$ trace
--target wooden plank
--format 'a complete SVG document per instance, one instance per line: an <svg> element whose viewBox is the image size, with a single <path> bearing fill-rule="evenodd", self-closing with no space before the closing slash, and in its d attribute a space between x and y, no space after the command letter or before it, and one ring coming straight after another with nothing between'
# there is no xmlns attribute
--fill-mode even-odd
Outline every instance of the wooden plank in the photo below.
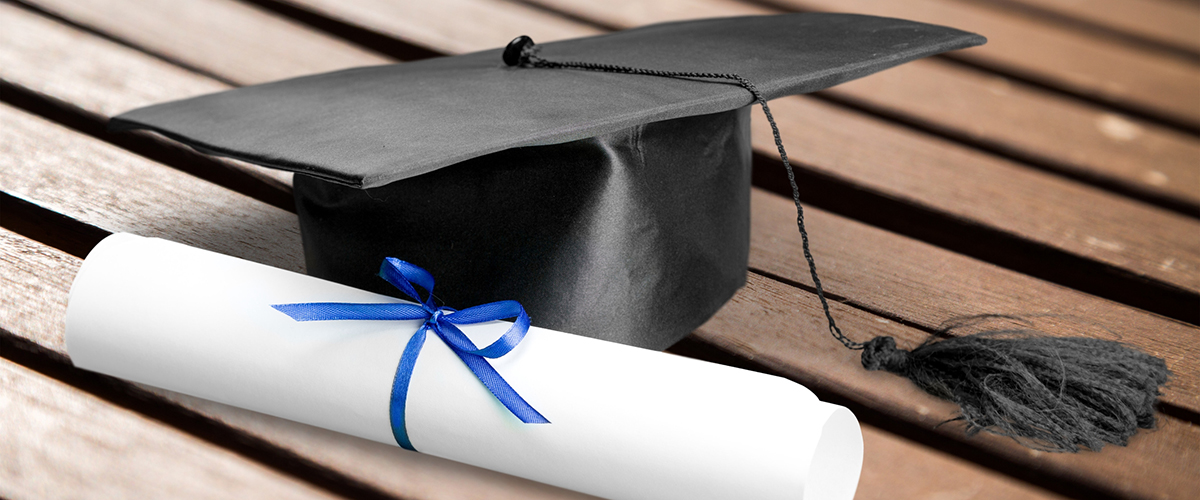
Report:
<svg viewBox="0 0 1200 500"><path fill-rule="evenodd" d="M282 0L277 3L296 6L328 18L363 27L375 32L386 34L406 43L434 49L440 52L457 54L502 47L518 35L527 35L538 41L550 41L602 33L601 29L582 23L568 21L551 13L514 2L499 3L486 0L442 0L435 2L396 2L388 0L358 0L351 2L341 2L337 0ZM463 36L465 31L470 31L470 36Z"/></svg>
<svg viewBox="0 0 1200 500"><path fill-rule="evenodd" d="M168 0L104 0L84 2L65 0L28 0L29 4L126 41L150 52L163 55L214 75L236 75L231 81L243 85L277 80L304 74L318 73L351 67L385 64L393 62L384 57L286 18L272 15L248 4L219 0L202 0L181 3ZM164 13L183 22L164 22Z"/></svg>
<svg viewBox="0 0 1200 500"><path fill-rule="evenodd" d="M0 495L14 500L29 498L141 498L222 499L252 495L283 499L338 498L310 485L134 412L113 405L94 396L4 359L0 358L0 412L4 419L0 429L0 453L5 459L0 471Z"/></svg>
<svg viewBox="0 0 1200 500"><path fill-rule="evenodd" d="M1031 18L979 3L950 0L775 0L778 4L802 10L848 12L896 17L950 26L979 33L990 38L987 45L957 52L952 57L1128 109L1148 114L1194 130L1200 127L1200 66L1182 56L1132 47L1115 40L1097 37L1063 28L1050 21Z"/></svg>
<svg viewBox="0 0 1200 500"><path fill-rule="evenodd" d="M1052 18L1063 22L1080 21L1109 30L1131 35L1167 46L1171 46L1200 54L1200 8L1195 4L1177 0L1143 0L1136 2L1121 0L1005 0L1004 3L1020 6L1039 14L1051 14Z"/></svg>
<svg viewBox="0 0 1200 500"><path fill-rule="evenodd" d="M1095 183L1120 193L1128 193L1148 201L1178 207L1193 214L1200 213L1200 141L1190 135L1087 103L1066 99L1053 93L1014 81L934 59L917 61L829 89L825 94L969 143Z"/></svg>
<svg viewBox="0 0 1200 500"><path fill-rule="evenodd" d="M1035 170L891 124L857 115L831 104L805 97L779 99L771 104L788 150L809 168L903 202L943 212L1075 255L1184 289L1193 294L1200 292L1200 221ZM755 113L753 131L756 150L776 157L769 128L759 113Z"/></svg>
<svg viewBox="0 0 1200 500"><path fill-rule="evenodd" d="M1200 223L1192 219L1091 188L1002 159L804 97L780 98L772 104L790 150L804 167L888 199L894 199L1009 234L1084 259L1096 261L1187 294L1200 294ZM399 30L411 25L406 39L414 39L418 26L457 16L457 4L422 19L417 13L394 18L373 0L347 2L303 1L304 6L337 13L341 21L366 24L378 19L390 19L386 26L370 25L374 28ZM778 155L763 123L756 123L755 149L764 155ZM541 18L536 25L528 21L504 26L512 33L525 33L546 23ZM459 36L479 47L490 43L475 35L476 26L460 30ZM450 52L453 46L439 46L439 38L423 40L427 47ZM574 22L559 18L557 25L560 32L576 29ZM494 8L508 7L507 3L491 2ZM399 31L386 33L403 38ZM587 35L585 29L572 34Z"/></svg>
<svg viewBox="0 0 1200 500"><path fill-rule="evenodd" d="M870 425L863 425L864 451L864 463L858 489L855 496L856 500L949 499L987 498L993 500L1012 500L1050 498L1066 498L1006 477L965 460L939 451L921 454L913 453L914 445L903 438L882 431ZM930 473L941 470L941 474Z"/></svg>
<svg viewBox="0 0 1200 500"><path fill-rule="evenodd" d="M167 237L203 248L259 262L275 260L280 252L287 252L293 271L304 272L298 224L295 215L174 170L165 168L113 146L71 133L53 124L3 105L0 109L0 161L0 190L111 232L130 232L146 236ZM161 200L187 200L165 204ZM78 194L92 192L91 197Z"/></svg>
<svg viewBox="0 0 1200 500"><path fill-rule="evenodd" d="M1105 107L1068 99L1023 83L935 59L914 62L834 87L823 94L974 144L1132 192L1153 200L1162 199L1200 211L1200 140L1162 126L1115 113ZM781 11L731 0L665 0L655 1L613 0L599 4L583 0L534 0L540 5L607 26L623 29L647 24L695 18L771 14Z"/></svg>
<svg viewBox="0 0 1200 500"><path fill-rule="evenodd" d="M0 3L0 79L66 103L94 116L86 116L84 120L105 121L109 117L130 109L168 100L184 98L229 89L229 85L212 78L202 76L136 50L66 26L7 3ZM251 177L264 178L279 186L290 186L292 174L225 159L217 159L226 168L249 173Z"/></svg>
<svg viewBox="0 0 1200 500"><path fill-rule="evenodd" d="M132 108L172 99L179 99L229 89L229 85L199 75L132 49L66 26L7 3L0 5L0 76L5 80L76 105L105 117L112 116Z"/></svg>
<svg viewBox="0 0 1200 500"><path fill-rule="evenodd" d="M253 201L231 192L226 196L191 185L201 181L136 157L120 158L120 150L31 117L0 108L0 118L15 125L4 130L6 135L38 137L29 141L18 137L0 136L0 144L25 145L1 152L5 158L17 158L12 165L0 164L0 189L99 227L130 226L155 231L157 235L199 246L227 248L268 235L289 235L295 223L294 218L272 219L277 228L229 223L225 212L208 204L181 204L178 200L215 199L219 207L234 206L247 213L282 211L261 203L256 209ZM394 485L374 476L363 477L359 454L347 453L346 462L332 462L325 446L311 445L309 434L302 438L269 434L262 437L277 445L389 492ZM298 242L283 241L266 247L233 249L224 253L252 257L272 265L288 268L301 267ZM894 400L888 394L897 387L912 387L894 376L891 383L868 395L904 409L900 416L913 419L922 400ZM30 339L50 339L43 346L52 350L61 344L56 321L43 320L39 329L52 332L29 335ZM235 417L213 416L251 433L290 428L279 424L252 425ZM167 395L173 400L207 415L225 408L190 399ZM721 346L724 338L737 340L745 333L742 328L717 328L723 337L705 340ZM864 312L838 306L841 316L853 311L861 321L872 323L882 318ZM30 305L24 317L55 313L55 309L44 304ZM912 339L923 335L920 331L895 325L897 338ZM771 301L775 296L756 297L760 290L752 287L743 292L752 294L742 302ZM195 225L222 225L222 234L207 236ZM111 177L140 179L137 188L104 179ZM46 170L52 170L81 181L64 184ZM142 226L143 213L157 214L158 223ZM105 163L119 165L124 175L115 177L105 167ZM143 205L135 212L123 207L131 199L139 199ZM942 471L930 469L928 483L937 485ZM1146 476L1139 487L1150 488L1158 477ZM66 290L62 291L53 303L65 304ZM992 446L1016 446L1006 440L1000 440ZM755 312L742 311L737 314L761 314L770 308ZM1183 447L1191 445L1190 441L1172 441ZM828 338L812 337L836 347ZM787 330L775 329L775 335L787 335ZM1157 457L1138 455L1134 458L1149 460ZM123 190L135 191L136 195L122 195ZM1143 472L1146 467L1134 467L1131 471ZM16 283L38 281L16 278ZM963 480L973 482L980 479L968 476ZM777 284L798 294L806 293ZM41 150L31 148L34 143L42 146ZM858 376L868 376L858 368ZM1084 477L1094 483L1098 478Z"/></svg>
<svg viewBox="0 0 1200 500"><path fill-rule="evenodd" d="M272 442L290 441L291 449L307 457L324 457L326 462L354 467L361 475L388 482L389 489L410 498L469 498L466 494L485 495L489 498L511 498L504 492L512 490L514 494L528 494L529 486L512 478L425 456L399 451L394 448L170 392L147 388L163 397L257 436L272 436ZM985 489L994 498L1059 498L1053 494L1003 476L956 457L912 443L866 424L863 429L867 454L858 498L927 498L931 495L953 496ZM0 229L0 263L5 269L0 287L6 297L13 297L16 310L0 311L0 326L49 350L65 355L61 327L70 282L81 263L80 259Z"/></svg>

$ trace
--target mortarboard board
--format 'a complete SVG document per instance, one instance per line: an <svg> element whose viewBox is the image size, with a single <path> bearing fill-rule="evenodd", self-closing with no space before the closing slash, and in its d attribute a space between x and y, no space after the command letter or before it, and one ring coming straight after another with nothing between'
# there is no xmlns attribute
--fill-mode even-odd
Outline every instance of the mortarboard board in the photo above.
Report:
<svg viewBox="0 0 1200 500"><path fill-rule="evenodd" d="M701 325L744 283L749 244L750 93L737 85L701 78L672 78L584 71L529 69L507 65L499 49L458 56L339 71L264 84L137 109L111 119L111 130L150 129L205 152L296 172L295 191L309 274L381 293L394 293L372 274L383 257L398 256L421 265L439 277L439 298L451 304L475 304L510 298L522 303L539 326L656 349L665 348ZM895 19L855 15L805 13L678 22L540 45L540 57L684 72L733 73L753 83L765 99L816 91L918 58L984 43L984 37L949 28Z"/></svg>

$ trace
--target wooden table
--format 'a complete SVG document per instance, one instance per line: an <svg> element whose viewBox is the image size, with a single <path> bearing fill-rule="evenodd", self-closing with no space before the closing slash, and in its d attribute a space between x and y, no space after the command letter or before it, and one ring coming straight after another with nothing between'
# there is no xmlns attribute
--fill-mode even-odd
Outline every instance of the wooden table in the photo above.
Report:
<svg viewBox="0 0 1200 500"><path fill-rule="evenodd" d="M861 340L885 333L913 346L955 318L982 313L1018 315L1050 334L1118 338L1166 359L1175 376L1159 402L1158 428L1135 435L1129 445L1076 454L1042 453L988 434L966 437L958 425L937 425L954 415L954 406L922 393L900 377L861 370L857 356L827 337L799 247L779 162L764 122L756 117L752 247L748 285L709 322L671 351L785 376L854 411L863 422L866 456L858 498L1200 498L1200 179L1200 7L1192 0L1003 0L604 0L453 0L397 2L382 0L26 0L0 4L0 293L0 497L127 497L579 498L583 495L72 368L63 343L63 316L71 282L89 248L111 231L161 237L291 270L304 270L289 176L233 161L213 159L146 134L106 134L106 117L137 106L297 75L497 47L522 33L544 42L673 19L780 12L837 10L894 16L954 26L989 36L987 45L905 65L813 96L789 97L772 102L790 152L796 157L816 255L837 318L851 337Z"/></svg>

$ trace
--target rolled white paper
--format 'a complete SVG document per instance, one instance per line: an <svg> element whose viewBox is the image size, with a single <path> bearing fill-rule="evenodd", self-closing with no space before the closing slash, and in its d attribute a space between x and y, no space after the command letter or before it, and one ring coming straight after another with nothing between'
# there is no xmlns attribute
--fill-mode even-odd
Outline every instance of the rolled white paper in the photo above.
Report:
<svg viewBox="0 0 1200 500"><path fill-rule="evenodd" d="M438 337L429 334L412 375L405 418L411 442L421 452L607 498L620 499L852 499L862 462L862 437L857 421L848 409L819 401L809 390L786 379L619 344L533 327L517 349L490 364L552 424L524 424L509 412ZM116 233L102 241L87 257L72 286L66 320L66 346L77 367L394 445L388 412L392 383L403 348L422 321L295 321L270 307L274 304L309 302L401 302L393 298L163 240ZM499 337L511 323L498 321L461 327L475 343L482 346ZM448 304L461 309L478 304Z"/></svg>

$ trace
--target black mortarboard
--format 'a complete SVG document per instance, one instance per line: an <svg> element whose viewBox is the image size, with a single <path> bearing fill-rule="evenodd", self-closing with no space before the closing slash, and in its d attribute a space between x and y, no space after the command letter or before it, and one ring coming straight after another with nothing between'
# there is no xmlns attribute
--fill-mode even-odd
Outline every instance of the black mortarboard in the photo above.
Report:
<svg viewBox="0 0 1200 500"><path fill-rule="evenodd" d="M242 88L134 110L111 119L111 130L150 129L209 153L296 172L295 191L309 274L386 294L388 284L372 276L385 256L399 257L427 268L437 277L439 298L452 307L465 307L503 299L519 300L529 312L535 325L656 349L666 348L708 319L744 283L749 243L749 105L755 100L745 88L726 81L509 66L498 49L459 56L346 70ZM541 45L539 57L670 71L736 74L753 83L766 99L816 91L914 59L983 43L983 37L945 27L880 17L807 13L678 22Z"/></svg>

